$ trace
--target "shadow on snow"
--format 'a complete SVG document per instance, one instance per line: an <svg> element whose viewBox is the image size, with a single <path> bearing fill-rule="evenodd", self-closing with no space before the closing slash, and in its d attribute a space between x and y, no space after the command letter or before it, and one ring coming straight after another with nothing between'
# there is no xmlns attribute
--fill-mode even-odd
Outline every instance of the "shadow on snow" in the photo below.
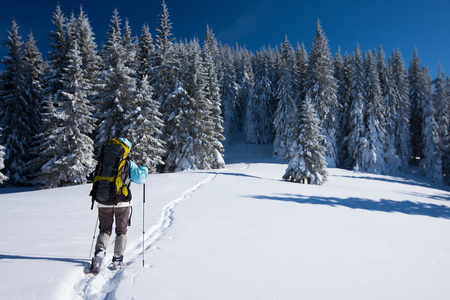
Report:
<svg viewBox="0 0 450 300"><path fill-rule="evenodd" d="M427 217L450 219L450 207L443 205L439 205L427 203L414 202L407 200L401 201L397 201L386 199L375 200L351 197L351 198L324 197L308 196L289 194L281 194L278 196L268 196L264 195L248 196L246 197L267 200L284 201L295 202L300 204L327 205L333 207L345 207L353 209L360 209L372 211L377 211L391 213L401 213L410 215L429 216Z"/></svg>
<svg viewBox="0 0 450 300"><path fill-rule="evenodd" d="M44 260L60 262L72 263L78 265L83 266L87 265L85 264L91 261L87 259L62 258L64 257L44 257L34 256L16 255L0 254L0 261L5 259L8 260Z"/></svg>
<svg viewBox="0 0 450 300"><path fill-rule="evenodd" d="M449 187L441 184L441 185L431 182L427 182L427 179L425 177L421 178L410 174L403 174L399 176L382 175L382 176L372 175L367 173L367 174L363 176L353 175L333 175L336 177L340 177L353 179L358 180L362 180L379 181L387 183L392 183L396 184L397 183L415 186L419 186L427 188L441 189L444 190L449 191L450 189Z"/></svg>
<svg viewBox="0 0 450 300"><path fill-rule="evenodd" d="M28 187L1 187L0 190L0 194L9 194L27 192L37 191L39 190L38 188Z"/></svg>

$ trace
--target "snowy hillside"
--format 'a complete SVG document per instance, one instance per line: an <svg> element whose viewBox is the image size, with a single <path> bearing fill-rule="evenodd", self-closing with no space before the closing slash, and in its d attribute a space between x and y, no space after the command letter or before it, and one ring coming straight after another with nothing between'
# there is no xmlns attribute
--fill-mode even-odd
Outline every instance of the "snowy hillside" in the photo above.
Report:
<svg viewBox="0 0 450 300"><path fill-rule="evenodd" d="M142 186L133 185L134 205L132 225L129 229L128 248L124 256L129 267L115 273L107 270L92 278L86 278L83 272L90 262L89 253L96 221L96 210L90 212L89 185L38 191L3 190L1 195L0 226L0 294L2 299L209 299L447 299L450 294L450 192L442 186L433 185L418 177L393 177L329 169L329 180L322 186L311 186L285 182L281 180L287 165L271 158L271 147L240 144L228 145L226 153L227 169L150 175L146 185L145 228L145 267L142 260L142 229L143 223ZM111 261L111 245L106 259Z"/></svg>

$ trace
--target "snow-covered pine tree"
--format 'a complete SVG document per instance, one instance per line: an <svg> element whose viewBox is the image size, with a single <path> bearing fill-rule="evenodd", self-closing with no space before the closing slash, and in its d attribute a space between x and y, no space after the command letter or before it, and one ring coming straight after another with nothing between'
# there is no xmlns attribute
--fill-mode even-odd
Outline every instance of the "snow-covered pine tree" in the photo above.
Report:
<svg viewBox="0 0 450 300"><path fill-rule="evenodd" d="M29 64L31 57L25 59L24 44L18 30L20 28L13 19L7 42L6 40L1 43L8 49L8 55L4 57L3 63L5 66L4 72L1 73L0 86L1 93L0 97L1 109L1 127L3 128L2 137L0 144L4 146L6 152L4 158L5 174L9 179L8 183L11 185L28 185L31 172L28 163L32 158L31 148L36 130L33 126L39 127L40 122L39 117L39 105L29 92L30 91L29 82L31 74L38 72L36 69L26 69L34 66ZM32 41L28 43L29 47L34 43Z"/></svg>
<svg viewBox="0 0 450 300"><path fill-rule="evenodd" d="M279 69L279 80L277 86L277 91L276 96L278 100L278 106L275 115L274 123L275 135L273 154L276 157L288 160L291 154L291 145L293 141L292 133L292 129L297 123L299 115L298 107L294 97L294 74L293 70L294 60L294 52L286 36L281 52L281 61Z"/></svg>
<svg viewBox="0 0 450 300"><path fill-rule="evenodd" d="M203 46L203 58L206 64L207 80L206 89L207 97L213 103L212 117L217 119L215 120L216 126L215 131L217 135L217 139L218 143L216 147L220 153L224 153L223 143L222 141L226 139L224 135L225 130L224 125L224 117L221 92L223 73L222 63L219 48L219 44L212 29L207 25ZM222 157L219 159L217 159L218 164L214 168L222 168Z"/></svg>
<svg viewBox="0 0 450 300"><path fill-rule="evenodd" d="M352 98L352 81L351 81L353 65L353 55L346 55L342 58L339 50L335 58L335 77L337 80L338 85L337 96L340 109L339 110L338 119L339 127L338 125L337 140L338 149L337 158L337 166L343 168L350 169L354 166L351 165L352 161L349 159L348 144L348 137L350 133L350 125L349 121L350 115L350 110Z"/></svg>
<svg viewBox="0 0 450 300"><path fill-rule="evenodd" d="M380 46L379 49L377 57L378 61L378 71L380 80L380 87L382 92L383 100L386 96L386 93L388 89L387 84L389 80L388 77L388 69L386 63L386 56L382 46Z"/></svg>
<svg viewBox="0 0 450 300"><path fill-rule="evenodd" d="M431 81L428 69L425 67L419 65L415 72L416 86L418 91L417 95L420 100L418 104L421 108L420 110L422 115L420 117L422 121L421 128L422 131L420 135L422 140L420 142L423 147L421 152L422 158L420 161L420 167L425 176L438 183L443 183L443 152L441 151L441 147L439 131L439 126L435 119L436 113L431 93Z"/></svg>
<svg viewBox="0 0 450 300"><path fill-rule="evenodd" d="M37 156L31 163L37 171L33 177L33 184L44 186L50 186L55 187L58 185L55 181L54 174L50 173L43 176L41 171L45 164L56 157L57 152L53 144L53 139L51 137L61 125L62 121L56 114L56 110L60 105L61 91L63 87L62 80L64 69L67 65L68 41L67 27L68 21L61 9L60 5L58 4L52 16L52 23L55 29L49 33L49 45L51 49L48 58L48 66L44 75L43 84L44 101L43 108L43 127L41 132L38 136L33 151Z"/></svg>
<svg viewBox="0 0 450 300"><path fill-rule="evenodd" d="M58 187L58 182L54 173L50 170L43 172L46 168L50 166L59 154L59 149L54 145L55 141L60 142L62 141L57 139L60 132L60 127L57 125L62 123L60 115L56 113L56 109L51 98L45 98L43 106L42 121L43 123L41 133L36 137L37 141L36 146L32 149L36 156L30 163L34 169L32 181L33 185L45 187Z"/></svg>
<svg viewBox="0 0 450 300"><path fill-rule="evenodd" d="M137 74L141 80L145 76L150 76L154 68L153 62L155 55L155 47L152 36L149 29L149 25L144 25L141 31L141 35L139 38L136 51L137 67Z"/></svg>
<svg viewBox="0 0 450 300"><path fill-rule="evenodd" d="M54 102L57 107L58 103L58 99L62 85L62 78L63 69L67 62L67 38L66 27L67 19L64 15L59 5L58 4L53 15L52 23L55 28L49 35L49 45L52 49L49 53L48 62L49 66L44 76L43 83L43 87L44 97Z"/></svg>
<svg viewBox="0 0 450 300"><path fill-rule="evenodd" d="M132 32L129 23L128 19L126 19L125 22L123 37L123 43L125 50L127 54L126 57L128 61L126 65L129 68L135 71L137 71L138 67L137 54L137 46L135 42L136 38L132 36Z"/></svg>
<svg viewBox="0 0 450 300"><path fill-rule="evenodd" d="M80 167L78 174L72 174L72 180L58 180L53 172L59 162L57 156L61 160L65 156L69 155L66 150L54 145L64 141L64 132L60 129L67 125L64 116L64 109L67 109L67 94L76 94L75 98L80 97L79 93L88 99L85 104L92 110L90 101L95 97L96 82L100 65L100 60L92 29L87 16L81 6L79 16L75 17L73 13L68 21L58 5L53 17L53 23L56 28L50 35L50 45L52 49L49 59L49 69L45 76L45 98L43 128L37 139L36 145L33 150L38 156L32 161L32 165L37 169L33 182L38 185L48 187L54 187L64 184L75 184L85 182L85 174L80 173L92 168L92 162L90 167ZM75 74L78 62L74 62L74 52L78 52L75 61L81 60L80 72L82 77L81 81ZM79 91L75 93L74 88L67 82L71 80L76 80ZM88 156L92 155L92 151L88 152L92 145L84 147L77 145L76 147L85 149ZM84 126L93 127L93 119L89 124L82 121ZM87 136L91 134L93 130L82 133ZM73 149L68 152L75 152L79 150ZM91 114L85 116L91 119ZM75 77L68 80L71 76ZM82 179L73 179L78 177ZM80 139L84 140L84 136Z"/></svg>
<svg viewBox="0 0 450 300"><path fill-rule="evenodd" d="M240 91L240 87L237 83L235 64L235 58L233 54L234 51L228 46L224 46L219 49L222 57L222 65L220 71L222 75L221 89L224 124L224 135L227 141L231 144L233 134L238 131L239 117L239 103L238 99Z"/></svg>
<svg viewBox="0 0 450 300"><path fill-rule="evenodd" d="M172 26L170 19L168 9L164 0L162 3L163 10L160 16L157 29L157 34L155 38L156 44L156 52L154 62L154 68L149 80L154 90L155 99L161 104L160 109L164 123L163 134L163 139L166 143L166 155L169 155L173 150L173 144L170 139L176 128L176 124L175 117L178 112L178 104L176 95L178 91L177 80L180 73L180 67L179 58L176 58L175 49L171 32ZM168 167L167 162L165 167Z"/></svg>
<svg viewBox="0 0 450 300"><path fill-rule="evenodd" d="M156 46L156 53L154 62L155 68L150 81L153 86L156 99L161 103L161 110L163 114L163 119L166 125L166 131L168 128L168 119L173 109L170 103L166 103L168 95L174 91L175 81L172 72L172 67L174 63L174 48L172 34L171 30L172 26L167 6L163 0L162 4L163 10L160 16L158 25L156 38L155 42Z"/></svg>
<svg viewBox="0 0 450 300"><path fill-rule="evenodd" d="M199 69L199 79L194 76L193 81L198 82L200 89L194 90L194 95L200 95L196 98L201 98L200 94L204 93L205 100L204 104L200 103L200 107L204 106L204 112L201 116L202 118L204 134L203 133L204 144L205 154L204 161L205 168L209 168L216 169L225 167L225 163L223 156L224 148L222 142L225 138L223 135L223 121L221 108L220 89L217 76L217 69L214 62L213 53L203 56L199 44L198 47L194 40L192 43L192 54L194 57L191 62L196 64L192 67ZM201 62L196 63L196 52L200 51Z"/></svg>
<svg viewBox="0 0 450 300"><path fill-rule="evenodd" d="M439 144L439 149L441 152L441 156L443 159L443 173L447 178L449 159L448 161L449 143L449 135L450 115L449 117L450 109L450 94L445 74L444 73L441 64L439 64L437 77L433 81L434 88L432 94L432 100L435 110L435 120L437 124L438 128L437 128Z"/></svg>
<svg viewBox="0 0 450 300"><path fill-rule="evenodd" d="M67 54L67 65L62 71L62 84L57 108L54 107L53 103L50 99L46 99L43 130L39 137L42 142L34 150L40 154L35 162L40 168L33 181L36 184L48 188L53 188L64 185L72 185L83 184L87 182L87 175L92 172L95 166L93 142L90 137L94 127L94 120L92 116L92 107L88 97L89 91L93 91L89 81L84 75L82 58L78 46L77 39L70 39L71 48Z"/></svg>
<svg viewBox="0 0 450 300"><path fill-rule="evenodd" d="M425 176L430 179L437 183L443 183L443 165L441 152L438 146L439 142L439 138L437 130L438 126L435 121L432 112L428 112L424 111L424 115L429 115L424 121L423 128L423 132L425 137L426 137L425 141L426 143L424 149L424 158L420 162L420 166ZM429 109L426 106L425 109Z"/></svg>
<svg viewBox="0 0 450 300"><path fill-rule="evenodd" d="M412 157L413 161L423 158L424 141L422 137L422 126L423 106L429 97L430 91L425 89L431 86L424 83L424 75L416 47L414 50L413 58L411 59L408 71L408 77L410 90L409 95L411 106L410 124Z"/></svg>
<svg viewBox="0 0 450 300"><path fill-rule="evenodd" d="M32 131L33 136L39 133L42 124L41 117L43 101L42 86L42 78L44 71L43 60L42 55L39 51L36 45L36 42L32 33L31 33L25 44L23 60L25 65L25 79L27 100L30 110L30 119L27 121Z"/></svg>
<svg viewBox="0 0 450 300"><path fill-rule="evenodd" d="M308 54L303 43L302 42L301 47L298 43L295 51L294 70L295 81L294 82L295 98L298 106L301 107L302 102L305 98L307 84L308 78L307 80L308 60Z"/></svg>
<svg viewBox="0 0 450 300"><path fill-rule="evenodd" d="M254 89L255 81L253 69L252 64L252 60L250 52L246 48L240 49L236 46L236 53L237 59L235 60L236 64L238 85L240 89L238 100L239 104L238 105L238 121L239 119L238 128L239 132L244 130L246 114L247 105L250 99L254 98Z"/></svg>
<svg viewBox="0 0 450 300"><path fill-rule="evenodd" d="M203 46L203 52L206 53L211 56L215 66L217 69L217 73L221 63L219 53L219 49L218 42L212 29L208 26L207 25L207 29L205 35Z"/></svg>
<svg viewBox="0 0 450 300"><path fill-rule="evenodd" d="M273 121L275 112L274 109L275 98L274 100L275 88L271 76L271 69L273 66L272 58L268 50L262 49L256 53L255 66L255 79L254 96L248 103L246 122L246 129L247 143L256 144L267 144L273 142Z"/></svg>
<svg viewBox="0 0 450 300"><path fill-rule="evenodd" d="M159 166L164 164L162 157L165 153L164 146L164 141L161 140L162 133L160 129L163 125L162 116L159 110L160 103L153 99L153 94L146 75L139 81L136 97L136 107L127 114L126 119L130 121L124 129L123 133L133 144L133 160L139 165L146 165L151 173L156 172Z"/></svg>
<svg viewBox="0 0 450 300"><path fill-rule="evenodd" d="M402 163L397 151L395 134L396 122L397 104L396 106L397 99L396 95L397 89L394 82L391 78L391 74L387 65L386 65L384 52L380 46L378 57L378 65L380 77L380 85L382 89L382 94L384 98L386 122L386 158L385 158L389 174L400 172Z"/></svg>
<svg viewBox="0 0 450 300"><path fill-rule="evenodd" d="M81 60L81 66L83 81L82 86L83 92L89 101L85 104L92 108L96 100L99 88L102 84L99 80L99 76L102 60L99 53L92 28L88 17L80 5L80 11L78 17L72 16L66 24L67 34L66 44L68 48L68 51L74 51L74 47L78 49L79 57ZM67 70L63 70L63 76L67 76ZM92 117L96 118L93 114L88 117ZM69 60L68 54L66 60ZM73 68L73 62L70 63ZM61 101L65 101L65 99L61 99ZM73 45L75 43L78 45Z"/></svg>
<svg viewBox="0 0 450 300"><path fill-rule="evenodd" d="M367 151L369 146L366 135L367 134L367 130L365 122L366 104L367 100L365 97L365 75L361 51L359 45L358 45L354 52L353 59L353 66L351 78L352 87L351 102L349 110L349 126L350 130L347 139L347 144L349 156L348 158L352 163L347 162L346 165L351 165L354 170L359 171L365 171L365 165L363 161L363 154Z"/></svg>
<svg viewBox="0 0 450 300"><path fill-rule="evenodd" d="M121 32L121 22L118 11L114 10L113 16L111 21L112 23L102 50L103 62L103 68L101 74L101 80L102 84L99 90L96 103L98 113L99 124L96 130L95 144L95 148L98 149L108 140L114 137L119 137L123 135L123 131L128 122L125 117L130 111L134 109L136 94L136 72L127 66L129 62Z"/></svg>
<svg viewBox="0 0 450 300"><path fill-rule="evenodd" d="M117 9L114 9L110 22L109 30L106 35L105 40L102 45L101 55L102 61L102 70L104 70L111 66L114 66L116 62L118 55L123 56L125 52L123 39L122 34L122 20ZM118 50L113 50L115 46L120 46Z"/></svg>
<svg viewBox="0 0 450 300"><path fill-rule="evenodd" d="M306 93L310 98L316 110L325 138L324 145L327 149L326 158L328 166L332 167L336 166L337 150L336 138L337 116L338 103L336 94L337 92L337 83L334 77L333 59L332 59L328 44L328 41L323 31L320 21L318 21L316 33L309 57L308 72L308 81Z"/></svg>
<svg viewBox="0 0 450 300"><path fill-rule="evenodd" d="M223 135L224 130L223 125L223 121L221 105L220 88L218 78L218 69L214 59L217 55L217 42L211 29L207 28L202 55L203 64L205 69L205 96L209 103L209 107L208 112L210 120L212 126L207 129L207 134L210 138L211 147L210 154L210 160L209 164L211 168L216 169L225 167L223 156L224 149L222 142L225 138Z"/></svg>
<svg viewBox="0 0 450 300"><path fill-rule="evenodd" d="M368 52L365 56L364 62L365 76L365 89L366 109L365 113L366 135L368 147L362 155L363 169L368 172L374 173L385 174L387 171L385 160L385 155L386 147L385 142L386 126L384 112L384 106L379 79L377 64L376 54Z"/></svg>
<svg viewBox="0 0 450 300"><path fill-rule="evenodd" d="M42 118L44 99L42 88L43 83L44 67L42 56L37 48L36 43L32 34L30 34L29 38L25 44L24 54L25 70L25 80L27 88L26 93L31 112L33 113L29 120L29 124L31 131L33 142L29 149L31 156L29 163L28 162L29 178L31 179L34 177L40 167L33 162L39 153L34 151L34 148L41 142L38 136L41 132L43 123Z"/></svg>
<svg viewBox="0 0 450 300"><path fill-rule="evenodd" d="M335 54L333 59L334 67L334 77L336 78L337 88L336 96L339 104L340 104L337 117L338 124L336 134L337 153L336 164L338 168L342 166L343 157L344 153L341 148L343 144L344 139L342 127L343 120L344 118L343 114L344 106L342 105L343 99L345 99L344 89L345 85L344 66L344 61L341 52L341 48L338 46L338 50Z"/></svg>
<svg viewBox="0 0 450 300"><path fill-rule="evenodd" d="M82 62L83 77L88 80L93 89L96 89L97 81L98 74L100 69L101 59L98 52L97 46L92 28L88 17L80 6L80 12L75 22L76 34L76 38ZM90 99L94 96L94 90L90 91L87 91Z"/></svg>
<svg viewBox="0 0 450 300"><path fill-rule="evenodd" d="M187 56L183 61L184 69L183 79L178 82L179 86L178 91L174 96L177 100L178 104L178 113L174 119L176 125L174 130L168 141L173 145L173 149L168 155L166 162L168 168L177 171L192 169L210 169L211 157L215 157L217 153L214 143L215 137L210 135L214 130L214 124L210 117L211 103L205 96L205 72L200 53L200 47L196 39L186 46Z"/></svg>
<svg viewBox="0 0 450 300"><path fill-rule="evenodd" d="M257 106L261 99L256 93L257 91L255 86L254 94L252 98L248 101L247 105L245 123L245 129L246 143L251 144L258 144L257 134L258 134L257 130L260 126L259 127L260 119L256 112L260 112L259 111ZM257 80L257 78L254 79ZM265 95L262 96L265 97Z"/></svg>
<svg viewBox="0 0 450 300"><path fill-rule="evenodd" d="M326 162L324 157L326 149L323 145L322 141L324 137L321 132L320 123L314 111L314 109L308 96L303 102L300 118L297 122L297 126L293 127L293 135L295 138L293 141L291 151L291 159L283 177L284 180L300 183L314 184L321 185L327 180Z"/></svg>
<svg viewBox="0 0 450 300"><path fill-rule="evenodd" d="M78 32L77 24L77 20L73 11L72 12L70 16L67 21L65 28L66 28L66 50L67 56L69 51L71 51L73 45L71 44L73 43L78 39L78 35L77 30Z"/></svg>
<svg viewBox="0 0 450 300"><path fill-rule="evenodd" d="M165 0L163 0L162 5L163 10L159 17L156 39L156 58L155 56L157 67L159 68L158 79L164 79L163 76L166 75L171 75L167 72L170 67L171 62L172 58L173 46L173 39L171 30L172 28L172 22L171 24L169 13ZM157 87L163 86L165 82L156 82ZM163 95L165 93L160 93Z"/></svg>
<svg viewBox="0 0 450 300"><path fill-rule="evenodd" d="M432 97L434 105L436 109L436 121L439 126L439 134L440 146L442 150L448 143L448 128L450 120L449 113L450 112L449 108L448 89L447 91L446 78L442 67L439 63L438 69L438 73L437 78L433 80L434 88Z"/></svg>
<svg viewBox="0 0 450 300"><path fill-rule="evenodd" d="M395 148L401 163L400 168L401 171L409 171L409 166L408 164L411 157L410 144L410 124L409 126L410 114L409 87L407 77L407 72L405 66L405 64L399 51L393 51L392 55L389 59L388 64L389 79L391 86L390 92L392 93L389 98L391 101L386 103L389 116L388 124L393 121L390 133L388 125L388 134L393 134Z"/></svg>
<svg viewBox="0 0 450 300"><path fill-rule="evenodd" d="M85 184L87 181L87 175L93 171L95 166L93 142L90 136L94 129L94 124L95 120L92 116L92 107L88 97L88 92L92 90L89 81L83 77L84 73L82 68L83 64L77 41L71 43L72 49L69 50L68 57L68 64L63 75L63 79L62 102L57 112L62 120L62 125L60 128L60 135L53 143L55 147L60 149L57 157L51 164L47 164L47 168L49 168L58 179L58 185L64 184L71 185Z"/></svg>

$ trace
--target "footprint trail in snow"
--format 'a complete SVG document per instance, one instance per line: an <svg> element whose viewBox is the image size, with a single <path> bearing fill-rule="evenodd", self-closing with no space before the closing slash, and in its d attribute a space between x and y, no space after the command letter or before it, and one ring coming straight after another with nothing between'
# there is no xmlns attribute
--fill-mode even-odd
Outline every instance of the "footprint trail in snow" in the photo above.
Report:
<svg viewBox="0 0 450 300"><path fill-rule="evenodd" d="M79 273L79 269L76 271L78 275L71 276L71 282L75 281L71 294L67 299L88 299L92 300L101 299L110 299L114 298L115 292L124 275L126 268L116 271L111 271L104 265L102 270L98 275L87 278L84 276L80 278ZM145 250L150 249L155 242L159 240L167 228L171 226L173 222L173 215L175 207L184 200L192 196L193 193L206 184L214 180L218 173L210 174L206 179L199 182L184 192L181 196L170 202L162 208L162 214L158 223L150 228L144 236ZM142 254L142 240L129 244L127 252L127 256L129 259L128 265L135 263Z"/></svg>

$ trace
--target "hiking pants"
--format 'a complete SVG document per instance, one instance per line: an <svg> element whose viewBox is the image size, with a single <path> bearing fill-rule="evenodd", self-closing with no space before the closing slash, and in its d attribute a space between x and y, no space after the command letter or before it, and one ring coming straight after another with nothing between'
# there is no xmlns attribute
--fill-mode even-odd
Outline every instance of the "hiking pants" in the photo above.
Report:
<svg viewBox="0 0 450 300"><path fill-rule="evenodd" d="M100 233L105 233L111 236L113 222L115 216L115 231L116 235L126 234L131 207L104 207L98 208L99 212L100 229Z"/></svg>
<svg viewBox="0 0 450 300"><path fill-rule="evenodd" d="M100 233L97 239L97 243L95 249L102 248L106 250L108 244L109 238L112 233L112 227L115 216L116 225L115 226L116 239L115 240L114 255L120 256L124 253L126 246L126 236L128 223L131 207L101 207L103 208L98 208L99 212L100 229Z"/></svg>

